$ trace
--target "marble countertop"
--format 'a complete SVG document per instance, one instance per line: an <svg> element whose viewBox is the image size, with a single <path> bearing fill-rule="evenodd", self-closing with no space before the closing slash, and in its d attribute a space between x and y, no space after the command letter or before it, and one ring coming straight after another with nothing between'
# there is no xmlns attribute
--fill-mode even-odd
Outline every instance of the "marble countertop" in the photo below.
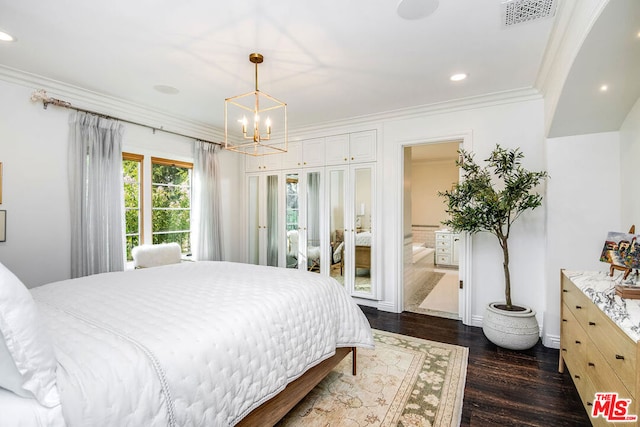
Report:
<svg viewBox="0 0 640 427"><path fill-rule="evenodd" d="M622 272L615 272L613 277L610 277L608 272L598 271L576 271L564 270L564 274L580 289L616 324L633 340L637 343L640 339L640 300L634 299L625 299L620 297L615 294L615 284L621 284L628 285L622 282Z"/></svg>

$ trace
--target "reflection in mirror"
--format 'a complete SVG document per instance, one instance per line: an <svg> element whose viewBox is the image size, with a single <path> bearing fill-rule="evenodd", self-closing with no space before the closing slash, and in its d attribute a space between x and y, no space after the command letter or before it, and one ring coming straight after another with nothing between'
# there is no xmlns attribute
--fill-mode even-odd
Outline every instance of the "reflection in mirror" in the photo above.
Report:
<svg viewBox="0 0 640 427"><path fill-rule="evenodd" d="M267 222L266 227L267 237L267 266L278 266L278 175L271 175L267 177Z"/></svg>
<svg viewBox="0 0 640 427"><path fill-rule="evenodd" d="M285 222L286 244L286 268L298 268L299 248L298 244L299 238L299 179L297 173L286 174L286 188L285 192L286 202Z"/></svg>
<svg viewBox="0 0 640 427"><path fill-rule="evenodd" d="M249 197L248 210L248 262L251 264L259 264L259 185L259 176L250 176L248 184L248 193Z"/></svg>
<svg viewBox="0 0 640 427"><path fill-rule="evenodd" d="M321 269L320 234L320 172L309 172L306 177L307 195L306 223L307 257L307 270L320 273Z"/></svg>
<svg viewBox="0 0 640 427"><path fill-rule="evenodd" d="M344 256L345 248L344 237L345 225L344 220L345 202L344 185L345 172L341 170L335 170L330 172L329 179L329 226L330 234L329 238L331 251L329 259L331 263L330 275L344 286Z"/></svg>
<svg viewBox="0 0 640 427"><path fill-rule="evenodd" d="M354 291L369 293L372 291L371 274L371 217L372 195L372 170L369 166L365 168L359 168L355 170L355 186L354 211L355 237L352 241L354 242Z"/></svg>

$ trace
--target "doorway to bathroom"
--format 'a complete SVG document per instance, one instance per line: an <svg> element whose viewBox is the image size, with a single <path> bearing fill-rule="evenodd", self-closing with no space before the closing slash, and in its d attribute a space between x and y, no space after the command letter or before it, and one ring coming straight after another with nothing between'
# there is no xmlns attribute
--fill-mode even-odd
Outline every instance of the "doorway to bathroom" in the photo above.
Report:
<svg viewBox="0 0 640 427"><path fill-rule="evenodd" d="M403 308L407 311L460 320L459 305L460 264L462 252L460 235L442 225L442 221L447 219L446 200L437 193L452 189L459 179L459 169L456 162L462 141L456 140L404 146L404 209L403 298Z"/></svg>

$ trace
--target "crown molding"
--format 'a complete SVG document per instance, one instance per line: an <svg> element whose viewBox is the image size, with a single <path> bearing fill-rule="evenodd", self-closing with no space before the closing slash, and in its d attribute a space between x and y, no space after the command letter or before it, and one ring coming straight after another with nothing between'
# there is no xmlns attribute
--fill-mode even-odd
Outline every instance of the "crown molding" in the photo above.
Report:
<svg viewBox="0 0 640 427"><path fill-rule="evenodd" d="M41 76L0 65L0 79L7 82L31 88L35 90L42 89L46 90L49 96L71 102L73 106L94 111L99 113L132 121L157 129L170 131L192 136L195 139L201 138L207 140L220 141L224 140L224 131L204 123L167 113L163 111L127 101L107 95L85 89Z"/></svg>
<svg viewBox="0 0 640 427"><path fill-rule="evenodd" d="M290 140L292 134L296 135L301 134L316 133L321 130L330 128L335 131L341 132L347 132L355 127L364 128L376 127L382 122L443 114L467 110L483 108L506 104L543 99L540 91L533 87L523 88L446 101L418 106L359 116L341 120L320 123L296 128L294 133L290 128Z"/></svg>

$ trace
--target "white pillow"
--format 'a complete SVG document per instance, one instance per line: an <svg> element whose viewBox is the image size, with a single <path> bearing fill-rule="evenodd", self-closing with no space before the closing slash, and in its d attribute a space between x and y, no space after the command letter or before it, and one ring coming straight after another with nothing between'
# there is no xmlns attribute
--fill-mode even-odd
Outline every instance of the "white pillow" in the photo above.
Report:
<svg viewBox="0 0 640 427"><path fill-rule="evenodd" d="M181 263L181 248L178 243L172 242L173 243L157 244L149 244L137 246L132 249L132 256L134 260L134 266L137 268L145 268L177 263Z"/></svg>
<svg viewBox="0 0 640 427"><path fill-rule="evenodd" d="M56 368L57 364L53 347L49 337L40 322L37 307L29 291L15 275L0 263L0 341L0 387L6 388L23 397L35 397L43 406L51 407L61 404L56 383Z"/></svg>

